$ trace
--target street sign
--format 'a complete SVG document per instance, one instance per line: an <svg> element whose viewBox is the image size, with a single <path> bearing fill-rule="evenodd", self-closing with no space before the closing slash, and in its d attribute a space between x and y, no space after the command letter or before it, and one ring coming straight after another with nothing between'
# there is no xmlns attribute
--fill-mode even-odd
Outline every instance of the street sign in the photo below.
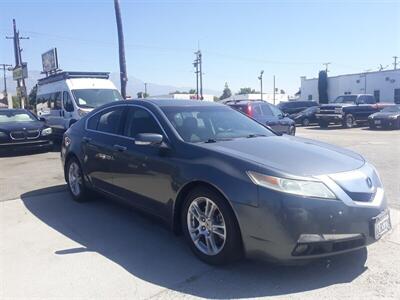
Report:
<svg viewBox="0 0 400 300"><path fill-rule="evenodd" d="M42 60L43 72L47 73L50 72L58 70L58 63L57 52L57 48L54 48L42 54Z"/></svg>
<svg viewBox="0 0 400 300"><path fill-rule="evenodd" d="M22 66L17 66L12 70L13 74L13 80L18 80L23 79L28 77L28 74L27 63L22 63Z"/></svg>

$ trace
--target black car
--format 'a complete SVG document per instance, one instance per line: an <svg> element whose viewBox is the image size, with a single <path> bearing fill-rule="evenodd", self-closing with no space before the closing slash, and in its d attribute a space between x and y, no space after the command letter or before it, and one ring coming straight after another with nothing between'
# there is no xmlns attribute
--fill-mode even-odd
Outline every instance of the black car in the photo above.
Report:
<svg viewBox="0 0 400 300"><path fill-rule="evenodd" d="M331 123L336 124L341 124L345 128L351 128L359 124L367 122L369 115L379 111L381 108L377 103L375 98L373 95L365 94L360 94L356 95L343 95L338 97L333 101L328 104L321 105L318 109L316 115L320 128L327 128Z"/></svg>
<svg viewBox="0 0 400 300"><path fill-rule="evenodd" d="M52 130L29 111L24 109L5 109L0 111L0 152L4 153L14 151L26 149L38 149L47 150L51 149L53 144L50 138Z"/></svg>
<svg viewBox="0 0 400 300"><path fill-rule="evenodd" d="M276 106L264 101L258 100L260 101L238 100L232 100L224 103L231 107L246 114L260 123L269 126L276 132L280 134L286 133L284 134L295 135L296 130L295 123L292 119L289 118L278 108Z"/></svg>
<svg viewBox="0 0 400 300"><path fill-rule="evenodd" d="M392 106L388 106L384 108L379 112L373 114L368 117L368 121L370 129L374 129L378 127L385 128L400 129L400 105L394 105Z"/></svg>
<svg viewBox="0 0 400 300"><path fill-rule="evenodd" d="M165 222L177 233L182 232L190 247L196 255L207 263L216 264L226 263L245 255L249 257L262 257L277 260L299 261L341 253L361 248L376 241L391 228L391 223L384 191L377 171L358 154L345 149L319 142L287 135L280 136L254 120L226 105L189 100L157 100L126 100L108 104L96 109L69 128L64 135L61 152L65 175L72 198L77 201L86 201L93 190L118 199L156 216ZM135 247L141 247L140 240Z"/></svg>
<svg viewBox="0 0 400 300"><path fill-rule="evenodd" d="M293 101L281 102L278 104L278 108L283 112L290 115L291 114L297 113L311 107L316 107L320 105L317 102L310 100L305 101L301 100L295 100Z"/></svg>
<svg viewBox="0 0 400 300"><path fill-rule="evenodd" d="M300 124L304 126L309 126L310 124L314 124L318 123L317 119L315 115L317 111L318 107L319 106L315 106L306 109L300 112L293 114L289 115L289 118L293 119L296 123L296 124Z"/></svg>

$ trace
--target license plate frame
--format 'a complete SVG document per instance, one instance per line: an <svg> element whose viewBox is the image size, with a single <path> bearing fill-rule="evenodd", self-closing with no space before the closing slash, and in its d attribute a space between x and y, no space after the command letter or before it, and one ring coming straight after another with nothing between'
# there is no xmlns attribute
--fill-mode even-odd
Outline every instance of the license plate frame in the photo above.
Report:
<svg viewBox="0 0 400 300"><path fill-rule="evenodd" d="M377 240L378 240L392 229L391 221L390 216L389 210L385 210L380 213L380 214L373 218L373 235L376 241Z"/></svg>

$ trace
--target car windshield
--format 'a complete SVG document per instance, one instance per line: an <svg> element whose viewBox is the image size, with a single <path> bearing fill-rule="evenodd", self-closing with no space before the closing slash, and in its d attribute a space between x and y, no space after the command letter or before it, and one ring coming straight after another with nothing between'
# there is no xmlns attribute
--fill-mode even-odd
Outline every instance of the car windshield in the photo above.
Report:
<svg viewBox="0 0 400 300"><path fill-rule="evenodd" d="M273 115L278 117L283 116L283 113L280 109L273 105L269 105L270 108L273 114Z"/></svg>
<svg viewBox="0 0 400 300"><path fill-rule="evenodd" d="M344 96L340 96L338 97L333 101L331 102L333 103L353 103L357 100L357 96L355 95L348 95Z"/></svg>
<svg viewBox="0 0 400 300"><path fill-rule="evenodd" d="M37 120L34 116L27 112L19 111L9 111L5 110L7 111L0 111L0 123L17 122L30 122L37 121Z"/></svg>
<svg viewBox="0 0 400 300"><path fill-rule="evenodd" d="M199 142L215 142L221 140L226 140L238 138L250 138L260 136L271 136L276 135L262 125L241 113L229 107L202 106L193 106L187 107L179 106L169 107L161 107L167 117L179 134L185 141L194 143Z"/></svg>
<svg viewBox="0 0 400 300"><path fill-rule="evenodd" d="M120 100L124 100L120 94L117 90L113 89L78 89L76 90L72 90L75 100L78 106L82 108L95 108L107 103Z"/></svg>
<svg viewBox="0 0 400 300"><path fill-rule="evenodd" d="M389 106L387 108L386 106L383 110L382 108L382 112L400 112L400 106Z"/></svg>

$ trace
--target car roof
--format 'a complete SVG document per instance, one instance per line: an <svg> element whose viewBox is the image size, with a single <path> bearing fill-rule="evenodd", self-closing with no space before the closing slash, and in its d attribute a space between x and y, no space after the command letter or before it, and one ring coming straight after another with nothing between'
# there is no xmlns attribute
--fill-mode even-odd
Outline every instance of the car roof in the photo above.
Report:
<svg viewBox="0 0 400 300"><path fill-rule="evenodd" d="M267 103L268 105L268 102L261 100L228 100L230 101L226 101L225 104L230 105L244 104L261 103Z"/></svg>
<svg viewBox="0 0 400 300"><path fill-rule="evenodd" d="M223 104L213 102L196 100L173 99L158 99L146 98L146 100L142 100L140 99L139 101L147 102L151 102L151 103L160 107L164 107L173 106L173 107L180 106L223 106Z"/></svg>

